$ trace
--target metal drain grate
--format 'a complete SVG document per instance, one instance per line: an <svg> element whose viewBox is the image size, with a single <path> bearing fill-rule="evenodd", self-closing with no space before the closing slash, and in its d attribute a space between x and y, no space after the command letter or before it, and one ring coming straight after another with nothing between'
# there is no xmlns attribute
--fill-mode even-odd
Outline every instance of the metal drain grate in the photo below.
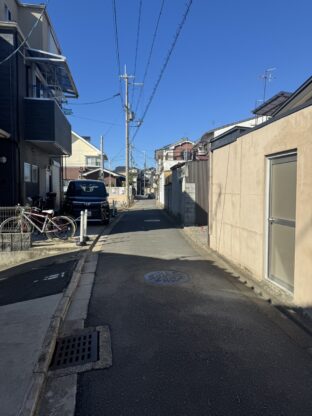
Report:
<svg viewBox="0 0 312 416"><path fill-rule="evenodd" d="M78 334L58 339L50 367L53 370L75 366L82 365L86 363L97 361L99 354L99 331L94 331L90 332L90 331L84 331Z"/></svg>

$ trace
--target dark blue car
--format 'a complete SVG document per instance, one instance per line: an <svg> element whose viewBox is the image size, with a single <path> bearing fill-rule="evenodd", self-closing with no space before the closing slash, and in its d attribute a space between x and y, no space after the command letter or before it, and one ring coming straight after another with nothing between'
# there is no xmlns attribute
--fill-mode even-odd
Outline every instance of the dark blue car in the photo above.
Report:
<svg viewBox="0 0 312 416"><path fill-rule="evenodd" d="M75 218L80 217L80 212L87 209L88 221L100 221L103 223L108 224L110 220L110 209L108 199L109 194L107 193L105 185L102 181L96 180L74 180L69 183L67 190L63 207L63 212Z"/></svg>

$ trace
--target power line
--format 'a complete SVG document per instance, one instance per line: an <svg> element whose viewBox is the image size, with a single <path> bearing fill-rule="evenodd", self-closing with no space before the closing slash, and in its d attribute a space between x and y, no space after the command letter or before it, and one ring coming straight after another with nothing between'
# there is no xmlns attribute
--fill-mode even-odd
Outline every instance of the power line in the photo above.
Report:
<svg viewBox="0 0 312 416"><path fill-rule="evenodd" d="M165 0L162 0L162 1L154 32L152 40L152 42L148 58L144 74L142 82L143 86L140 92L136 106L135 110L135 114L137 112L142 96L145 82L150 64L156 38L160 21L164 6Z"/></svg>
<svg viewBox="0 0 312 416"><path fill-rule="evenodd" d="M134 70L134 79L136 75L137 62L138 52L139 43L140 31L141 22L142 4L142 0L140 0L139 3L138 20L137 31L136 42L135 51ZM131 102L133 102L134 90L134 88L132 88Z"/></svg>
<svg viewBox="0 0 312 416"><path fill-rule="evenodd" d="M47 0L42 11L40 15L36 21L28 34L21 44L9 55L1 61L0 60L0 65L1 65L11 59L16 53L20 51L20 50L28 40L32 34L35 29L38 25L43 15L47 8L48 4L50 0Z"/></svg>
<svg viewBox="0 0 312 416"><path fill-rule="evenodd" d="M99 120L86 117L73 115L74 114L70 114L69 117L72 117L86 120L95 122L103 124L107 124L113 126L121 126L120 124L104 121Z"/></svg>
<svg viewBox="0 0 312 416"><path fill-rule="evenodd" d="M75 106L86 105L90 105L103 103L114 99L115 98L121 94L119 93L118 93L108 98L96 101L91 102L77 103L69 103L70 106Z"/></svg>
<svg viewBox="0 0 312 416"><path fill-rule="evenodd" d="M112 0L113 16L115 38L116 56L118 74L118 78L121 73L120 54L119 49L118 30L117 20L116 1ZM124 105L122 98L122 84L120 78L119 80L119 92L122 109L123 109Z"/></svg>
<svg viewBox="0 0 312 416"><path fill-rule="evenodd" d="M168 64L173 51L175 47L180 34L182 30L189 12L192 4L193 0L189 0L181 21L178 27L172 44L170 48L164 63L162 67L158 78L156 82L151 95L143 113L143 116L141 117L141 121L136 130L132 139L132 143L133 142L143 122L148 111L153 100L157 90Z"/></svg>

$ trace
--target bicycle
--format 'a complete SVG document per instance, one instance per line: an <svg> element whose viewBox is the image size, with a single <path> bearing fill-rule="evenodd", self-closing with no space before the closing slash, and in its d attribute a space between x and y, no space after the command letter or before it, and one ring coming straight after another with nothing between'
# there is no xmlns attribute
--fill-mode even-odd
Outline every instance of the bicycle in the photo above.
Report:
<svg viewBox="0 0 312 416"><path fill-rule="evenodd" d="M36 228L41 234L45 234L47 238L51 239L54 238L58 238L64 240L74 236L77 228L75 222L70 218L66 216L54 216L54 210L41 210L35 207L30 208L20 207L20 213L16 216L8 218L0 224L0 233L32 233Z"/></svg>

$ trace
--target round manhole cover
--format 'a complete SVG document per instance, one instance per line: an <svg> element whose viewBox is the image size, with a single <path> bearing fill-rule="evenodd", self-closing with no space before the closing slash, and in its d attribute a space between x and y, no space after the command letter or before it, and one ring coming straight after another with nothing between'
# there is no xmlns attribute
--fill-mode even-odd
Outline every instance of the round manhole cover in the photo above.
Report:
<svg viewBox="0 0 312 416"><path fill-rule="evenodd" d="M187 274L179 271L170 270L166 270L164 271L156 271L148 273L144 276L145 280L156 285L172 285L184 283L189 281L191 277Z"/></svg>

